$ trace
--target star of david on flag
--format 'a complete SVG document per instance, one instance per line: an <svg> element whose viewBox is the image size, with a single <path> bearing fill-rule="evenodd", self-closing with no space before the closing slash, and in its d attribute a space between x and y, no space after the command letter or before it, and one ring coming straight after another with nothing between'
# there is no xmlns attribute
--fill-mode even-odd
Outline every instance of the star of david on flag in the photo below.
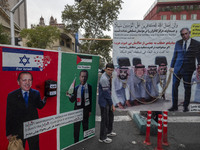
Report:
<svg viewBox="0 0 200 150"><path fill-rule="evenodd" d="M22 56L24 57L18 57L20 58L20 62L18 63L22 63L25 67L27 65L25 64L30 64L29 59L31 59L25 56L27 55Z"/></svg>
<svg viewBox="0 0 200 150"><path fill-rule="evenodd" d="M1 49L3 50L2 61L3 59L3 71L43 71L45 67L46 67L50 64L51 58L48 56L44 56L43 51L26 50L22 49L5 48Z"/></svg>

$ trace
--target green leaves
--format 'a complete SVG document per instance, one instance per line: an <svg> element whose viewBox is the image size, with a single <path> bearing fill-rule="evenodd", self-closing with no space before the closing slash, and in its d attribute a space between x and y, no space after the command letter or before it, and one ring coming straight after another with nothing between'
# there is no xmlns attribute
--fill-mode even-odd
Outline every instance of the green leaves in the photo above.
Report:
<svg viewBox="0 0 200 150"><path fill-rule="evenodd" d="M116 20L119 13L119 10L122 9L121 4L124 1L120 0L103 0L99 1L89 0L84 0L80 2L82 3L75 3L74 5L70 6L71 5L66 5L64 10L62 13L62 19L64 23L65 21L66 27L67 29L77 33L78 29L82 29L84 30L87 37L94 38L98 36L104 32L102 31L110 30L110 28L114 20Z"/></svg>
<svg viewBox="0 0 200 150"><path fill-rule="evenodd" d="M55 40L58 40L60 37L60 32L58 28L53 26L38 26L32 29L23 29L20 34L21 37L26 38L27 42L27 46L30 47L40 48L44 49L48 47L51 47Z"/></svg>
<svg viewBox="0 0 200 150"><path fill-rule="evenodd" d="M106 62L111 62L111 58L110 55L112 48L112 40L97 40L90 43L92 41L83 41L83 43L82 43L80 48L82 53L87 53L101 56L101 61ZM111 39L111 37L109 36L100 36L102 37L98 37L96 38L105 39ZM88 48L91 43L90 49L88 51Z"/></svg>
<svg viewBox="0 0 200 150"><path fill-rule="evenodd" d="M70 6L71 5L66 5L63 12L62 13L62 19L66 26L66 30L75 33L79 31L80 29L84 31L84 35L82 35L86 38L109 38L111 37L106 37L103 32L104 31L110 31L112 25L114 20L118 20L117 19L119 12L119 10L122 9L121 4L124 2L121 0L83 0L79 3L75 3L74 5ZM92 40L88 41L83 41L83 43L81 43L81 53L97 54L101 55L105 60L110 61L111 59L110 54L109 56L112 46L112 41L95 41Z"/></svg>
<svg viewBox="0 0 200 150"><path fill-rule="evenodd" d="M0 44L10 44L10 38L8 34L9 33L6 33L5 29L4 29L2 24L0 24Z"/></svg>

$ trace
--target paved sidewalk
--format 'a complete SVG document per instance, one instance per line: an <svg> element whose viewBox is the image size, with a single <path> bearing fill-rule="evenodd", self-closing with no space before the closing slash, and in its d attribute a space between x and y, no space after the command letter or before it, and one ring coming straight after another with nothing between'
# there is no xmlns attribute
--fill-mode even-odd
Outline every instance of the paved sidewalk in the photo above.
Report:
<svg viewBox="0 0 200 150"><path fill-rule="evenodd" d="M145 139L145 135L140 134L140 131L136 124L132 118L134 113L138 113L142 110L145 111L149 109L152 110L160 110L161 106L167 109L171 107L171 100L164 100L160 99L153 104L145 105L134 106L129 108L123 109L118 108L115 112L114 130L117 134L117 136L112 138L113 142L109 144L102 143L98 142L100 129L100 112L98 103L96 109L96 120L95 135L90 139L88 139L66 149L67 150L154 150L157 146L157 135L150 135L150 142L152 143L149 147L143 143ZM163 150L200 150L200 141L199 143L200 136L200 132L199 128L200 124L199 122L200 114L198 113L189 113L191 112L183 113L182 110L182 105L178 112L169 112L168 119L169 117L168 128L168 138L169 146L162 146Z"/></svg>

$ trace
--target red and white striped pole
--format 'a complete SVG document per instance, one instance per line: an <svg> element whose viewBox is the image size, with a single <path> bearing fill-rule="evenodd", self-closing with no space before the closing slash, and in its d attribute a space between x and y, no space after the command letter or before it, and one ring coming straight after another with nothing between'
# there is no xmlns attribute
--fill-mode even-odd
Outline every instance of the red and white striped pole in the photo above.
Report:
<svg viewBox="0 0 200 150"><path fill-rule="evenodd" d="M144 144L149 145L151 145L150 140L150 134L151 120L151 111L148 111L147 117L146 130L146 138L144 142Z"/></svg>
<svg viewBox="0 0 200 150"><path fill-rule="evenodd" d="M163 150L162 147L162 116L160 113L158 116L158 127L157 140L157 148L156 146L155 150Z"/></svg>
<svg viewBox="0 0 200 150"><path fill-rule="evenodd" d="M169 146L167 135L167 129L168 119L167 121L168 117L168 111L164 111L163 114L163 140L162 144L166 146Z"/></svg>

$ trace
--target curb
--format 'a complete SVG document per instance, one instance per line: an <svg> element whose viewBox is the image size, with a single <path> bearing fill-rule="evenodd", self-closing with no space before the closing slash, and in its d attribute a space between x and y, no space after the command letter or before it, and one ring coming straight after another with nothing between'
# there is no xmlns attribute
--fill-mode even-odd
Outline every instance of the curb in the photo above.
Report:
<svg viewBox="0 0 200 150"><path fill-rule="evenodd" d="M147 134L146 133L146 118L140 115L138 111L137 112L135 111L129 111L129 114L130 116L136 124L139 130L140 130L140 134L143 135ZM151 124L150 135L157 135L157 131L158 123L153 119L151 119Z"/></svg>

